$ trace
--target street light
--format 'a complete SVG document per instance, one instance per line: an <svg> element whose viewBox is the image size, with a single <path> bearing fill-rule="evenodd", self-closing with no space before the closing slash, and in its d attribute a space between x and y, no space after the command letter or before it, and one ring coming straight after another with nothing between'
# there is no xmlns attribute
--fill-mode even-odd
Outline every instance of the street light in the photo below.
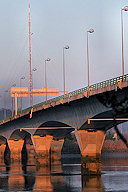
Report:
<svg viewBox="0 0 128 192"><path fill-rule="evenodd" d="M95 30L91 29L87 31L87 58L88 72L88 92L89 90L89 85L90 87L89 83L89 79L90 81L89 76L89 56L88 43L88 33L93 33L94 31Z"/></svg>
<svg viewBox="0 0 128 192"><path fill-rule="evenodd" d="M4 96L4 119L6 119L6 98ZM7 90L3 91L6 93L9 91Z"/></svg>
<svg viewBox="0 0 128 192"><path fill-rule="evenodd" d="M47 103L47 77L46 64L48 62L52 59L48 58L45 60L45 84L46 96L46 105Z"/></svg>
<svg viewBox="0 0 128 192"><path fill-rule="evenodd" d="M63 46L63 76L64 90L64 100L65 98L65 58L64 55L65 57L64 52L65 48L66 50L70 48L69 47L67 44L64 48Z"/></svg>
<svg viewBox="0 0 128 192"><path fill-rule="evenodd" d="M122 69L123 77L122 81L124 81L124 51L123 38L123 11L128 11L128 6L125 6L125 7L121 9L121 21L122 35Z"/></svg>
<svg viewBox="0 0 128 192"><path fill-rule="evenodd" d="M32 71L33 72L37 71L37 69L35 68L33 68ZM33 78L32 81L32 89L34 87L33 84ZM32 106L34 102L34 99L32 99L33 101ZM32 95L32 97L33 97L33 96Z"/></svg>
<svg viewBox="0 0 128 192"><path fill-rule="evenodd" d="M2 98L1 94L0 97L1 98ZM2 105L1 108L2 110Z"/></svg>
<svg viewBox="0 0 128 192"><path fill-rule="evenodd" d="M32 71L33 72L34 72L38 70L35 68L33 68ZM32 88L33 86L33 81L32 83Z"/></svg>
<svg viewBox="0 0 128 192"><path fill-rule="evenodd" d="M13 96L12 98L12 118L13 116ZM15 87L16 85L17 84L13 84L12 87Z"/></svg>
<svg viewBox="0 0 128 192"><path fill-rule="evenodd" d="M21 87L21 80L24 80L25 78L23 75L20 79L20 89ZM22 112L22 95L21 97L21 114Z"/></svg>
<svg viewBox="0 0 128 192"><path fill-rule="evenodd" d="M36 71L38 69L35 68L33 69L32 70L32 71Z"/></svg>

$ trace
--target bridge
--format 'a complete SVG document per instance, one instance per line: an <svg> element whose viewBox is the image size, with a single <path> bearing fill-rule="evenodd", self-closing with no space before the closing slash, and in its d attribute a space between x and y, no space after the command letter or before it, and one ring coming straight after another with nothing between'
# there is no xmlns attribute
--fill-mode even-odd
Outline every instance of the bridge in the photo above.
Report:
<svg viewBox="0 0 128 192"><path fill-rule="evenodd" d="M17 115L6 119L0 122L0 153L6 164L19 162L23 162L25 156L26 157L25 162L29 166L31 163L32 154L30 152L33 148L35 152L35 158L33 157L37 164L42 165L49 165L49 158L53 161L61 159L61 152L66 135L73 131L75 135L81 152L81 162L83 174L101 174L101 153L102 147L105 137L106 131L114 127L117 132L124 142L127 144L125 139L118 130L117 125L128 120L128 73L123 77L121 76L89 86L91 88L86 87L69 93L49 100L45 102L33 106L33 108L27 108Z"/></svg>

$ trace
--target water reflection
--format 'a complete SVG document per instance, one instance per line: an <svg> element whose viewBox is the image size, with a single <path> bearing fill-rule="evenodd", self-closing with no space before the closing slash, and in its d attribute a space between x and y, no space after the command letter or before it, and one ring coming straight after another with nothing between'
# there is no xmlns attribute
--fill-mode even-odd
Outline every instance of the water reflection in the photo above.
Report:
<svg viewBox="0 0 128 192"><path fill-rule="evenodd" d="M0 166L0 189L4 189L6 191L9 189L8 184L8 177L9 179L8 174L8 167L4 166Z"/></svg>
<svg viewBox="0 0 128 192"><path fill-rule="evenodd" d="M89 176L91 177L86 176L82 176L82 192L88 191L89 192L100 192L104 191L103 188L103 186L101 182L101 176L95 177L91 176L93 177Z"/></svg>
<svg viewBox="0 0 128 192"><path fill-rule="evenodd" d="M62 162L57 161L46 167L32 166L23 166L20 164L15 165L13 164L10 166L0 165L0 191L41 191L46 192L44 191L55 192L93 192L112 191L112 192L116 191L120 192L121 191L128 191L128 156L121 158L114 158L110 156L102 158L102 173L101 177L88 177L81 174L81 168L80 159L70 158L63 159Z"/></svg>
<svg viewBox="0 0 128 192"><path fill-rule="evenodd" d="M58 192L60 192L60 188L61 189L62 189L61 191L63 192L67 191L65 184L65 179L63 173L61 161L54 161L51 165L51 176L50 180L53 188L53 191Z"/></svg>
<svg viewBox="0 0 128 192"><path fill-rule="evenodd" d="M103 173L101 178L104 186L104 191L121 192L119 191L127 192L128 190L128 155L127 153L121 154L117 153L113 154L114 153L110 153L108 154L104 154L102 160L102 173Z"/></svg>
<svg viewBox="0 0 128 192"><path fill-rule="evenodd" d="M34 168L36 167L33 166L29 167L25 166L21 169L23 169L24 175L24 190L29 191L31 190L32 192L35 182L36 178L35 176L35 172Z"/></svg>

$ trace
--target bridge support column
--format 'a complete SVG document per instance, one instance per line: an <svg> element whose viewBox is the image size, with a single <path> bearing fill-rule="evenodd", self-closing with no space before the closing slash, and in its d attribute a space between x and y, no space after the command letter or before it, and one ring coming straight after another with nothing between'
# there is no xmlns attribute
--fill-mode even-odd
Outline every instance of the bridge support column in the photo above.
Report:
<svg viewBox="0 0 128 192"><path fill-rule="evenodd" d="M21 159L22 161L21 155L22 147L23 149L24 140L20 139L18 140L8 140L8 145L10 150L11 158L11 163L21 163L22 162Z"/></svg>
<svg viewBox="0 0 128 192"><path fill-rule="evenodd" d="M34 165L35 163L35 161L34 154L35 156L34 147L32 144L30 145L31 144L26 144L27 156L27 165Z"/></svg>
<svg viewBox="0 0 128 192"><path fill-rule="evenodd" d="M0 164L3 163L4 163L4 153L6 146L6 144L1 144L0 147Z"/></svg>
<svg viewBox="0 0 128 192"><path fill-rule="evenodd" d="M35 155L37 164L44 166L48 166L50 163L49 153L51 144L53 137L53 136L48 135L41 137L37 135L34 135L36 136L32 136L34 137L32 138L35 150Z"/></svg>
<svg viewBox="0 0 128 192"><path fill-rule="evenodd" d="M76 137L78 141L79 147L80 145L81 155L81 163L82 173L85 175L100 175L101 173L101 151L105 137L105 133L101 131L95 131L91 132L91 131L80 130L76 132Z"/></svg>
<svg viewBox="0 0 128 192"><path fill-rule="evenodd" d="M53 140L51 144L51 162L58 161L61 159L61 151L63 146L64 140L65 139L60 139L62 140Z"/></svg>

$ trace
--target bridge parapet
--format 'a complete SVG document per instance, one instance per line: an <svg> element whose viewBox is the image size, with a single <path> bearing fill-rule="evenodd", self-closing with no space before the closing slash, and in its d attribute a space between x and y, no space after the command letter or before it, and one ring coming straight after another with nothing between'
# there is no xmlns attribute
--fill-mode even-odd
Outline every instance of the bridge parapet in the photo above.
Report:
<svg viewBox="0 0 128 192"><path fill-rule="evenodd" d="M91 90L89 91L93 91L103 88L114 85L118 85L117 84L119 80L124 82L125 82L128 81L128 74L127 74L125 75L124 76L124 81L123 80L123 78L122 76L121 76L114 78L98 83L94 84L90 86ZM88 87L85 87L80 89L67 93L69 94L65 96L65 99L75 96L79 95L80 94L84 94L84 92L88 92ZM61 101L60 103L62 103L63 99L64 99L64 95L61 95L61 96L54 98L48 100L47 103L48 104L50 104L54 102ZM35 105L34 104L34 108L37 108L46 104L46 102L42 102L42 103ZM28 109L29 111L29 108Z"/></svg>

